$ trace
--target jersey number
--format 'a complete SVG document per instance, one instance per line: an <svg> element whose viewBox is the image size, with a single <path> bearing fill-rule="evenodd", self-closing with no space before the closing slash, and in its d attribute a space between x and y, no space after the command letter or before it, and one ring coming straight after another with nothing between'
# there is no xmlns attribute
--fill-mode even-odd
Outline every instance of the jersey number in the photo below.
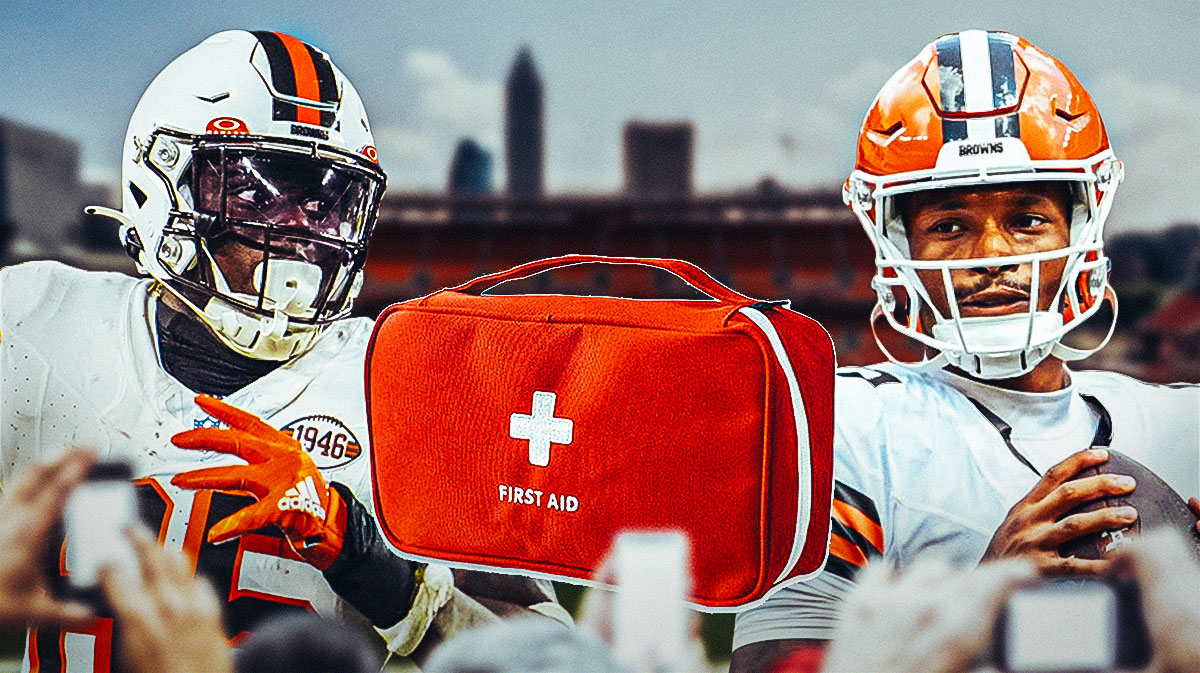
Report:
<svg viewBox="0 0 1200 673"><path fill-rule="evenodd" d="M269 617L286 612L315 611L303 576L319 573L296 555L281 533L271 530L241 536L236 540L214 546L206 541L207 532L215 523L254 501L252 497L218 492L195 492L190 510L180 509L167 490L153 478L137 481L136 489L142 519L158 536L159 543L163 545L177 528L184 538L170 545L180 547L196 564L197 574L206 577L228 602L224 621L227 636L236 642L254 626ZM97 619L91 628L69 632L54 629L30 630L29 643L30 673L71 673L76 670L103 673L115 670L111 661L116 635L111 617ZM60 554L59 571L66 575L65 554ZM186 528L176 521L176 517L187 517ZM283 577L290 580L272 585L272 580Z"/></svg>

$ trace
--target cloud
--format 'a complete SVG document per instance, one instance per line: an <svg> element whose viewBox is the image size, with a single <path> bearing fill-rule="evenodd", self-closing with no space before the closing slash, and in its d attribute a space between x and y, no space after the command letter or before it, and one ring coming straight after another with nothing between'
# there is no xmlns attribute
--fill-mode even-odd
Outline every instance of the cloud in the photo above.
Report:
<svg viewBox="0 0 1200 673"><path fill-rule="evenodd" d="M498 79L474 78L463 72L447 54L431 50L412 50L405 55L403 65L404 74L414 80L417 90L417 118L408 126L377 126L375 133L383 164L389 175L391 188L397 191L444 188L450 160L457 142L464 137L472 137L493 154L497 170L503 170L501 131L503 115L503 83ZM497 172L496 184L502 183Z"/></svg>
<svg viewBox="0 0 1200 673"><path fill-rule="evenodd" d="M1125 163L1126 177L1118 192L1111 221L1115 230L1162 227L1175 222L1200 222L1200 161L1196 160L1195 142L1200 136L1200 91L1178 84L1136 76L1126 71L1110 71L1099 76L1090 90L1103 115L1115 153Z"/></svg>
<svg viewBox="0 0 1200 673"><path fill-rule="evenodd" d="M814 87L813 82L794 82L781 94L761 97L748 106L731 112L716 111L698 118L697 181L699 188L726 189L750 186L766 174L792 186L837 188L852 168L855 138L863 116L875 93L894 69L878 61L866 60Z"/></svg>

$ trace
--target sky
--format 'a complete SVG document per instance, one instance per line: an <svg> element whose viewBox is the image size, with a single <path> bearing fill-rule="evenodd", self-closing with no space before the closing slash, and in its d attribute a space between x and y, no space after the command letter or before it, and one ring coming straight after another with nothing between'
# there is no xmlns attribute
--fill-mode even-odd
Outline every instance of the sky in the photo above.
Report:
<svg viewBox="0 0 1200 673"><path fill-rule="evenodd" d="M371 119L391 192L443 189L455 143L471 136L494 154L497 185L503 185L503 83L518 47L529 44L545 86L547 191L606 192L621 188L621 129L629 119L692 120L696 126L695 185L702 192L742 189L769 175L785 185L799 188L838 187L852 166L856 131L873 97L888 76L940 34L971 28L1002 29L1021 35L1066 63L1097 101L1127 175L1109 223L1115 230L1156 229L1180 221L1200 222L1200 0L1135 3L1101 0L972 2L937 0L882 2L685 0L512 2L501 0L355 2L258 0L251 2L40 2L4 0L0 28L0 116L59 132L81 143L84 178L113 185L118 182L120 148L129 115L146 85L172 58L219 30L238 28L288 31L327 52L359 90Z"/></svg>

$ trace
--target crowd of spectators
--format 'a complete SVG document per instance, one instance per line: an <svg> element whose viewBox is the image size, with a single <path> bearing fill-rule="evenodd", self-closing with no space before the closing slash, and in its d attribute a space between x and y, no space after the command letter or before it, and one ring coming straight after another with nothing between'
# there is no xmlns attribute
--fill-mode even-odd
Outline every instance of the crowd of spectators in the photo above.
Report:
<svg viewBox="0 0 1200 673"><path fill-rule="evenodd" d="M210 585L194 576L183 554L160 548L147 529L132 525L126 532L136 560L134 567L106 567L99 576L105 603L119 625L118 655L126 670L138 672L366 673L379 670L380 660L363 633L346 623L314 616L285 618L264 625L233 650L223 634L219 602ZM900 574L882 564L868 567L843 611L840 625L821 669L829 673L950 673L994 670L989 658L997 619L1010 593L1036 580L1034 565L1012 558L964 570L930 559ZM45 560L57 557L56 535L69 495L83 480L94 459L88 452L72 451L53 461L36 465L6 487L0 502L0 629L20 629L30 625L84 626L95 616L94 607L55 596ZM450 640L433 653L425 668L434 673L606 673L626 670L613 654L610 600L604 591L589 596L575 631L546 620L516 619L480 627ZM1162 530L1151 533L1112 560L1110 575L1132 578L1140 590L1140 603L1153 651L1148 670L1154 673L1194 673L1200 670L1200 566L1181 535ZM1072 615L1052 615L1062 638L1071 638ZM701 664L698 657L674 664L679 672ZM786 659L775 673L787 673Z"/></svg>

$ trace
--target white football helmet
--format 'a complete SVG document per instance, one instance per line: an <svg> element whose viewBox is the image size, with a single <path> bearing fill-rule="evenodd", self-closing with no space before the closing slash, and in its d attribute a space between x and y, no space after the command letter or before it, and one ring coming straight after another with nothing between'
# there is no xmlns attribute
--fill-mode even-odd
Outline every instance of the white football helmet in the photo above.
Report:
<svg viewBox="0 0 1200 673"><path fill-rule="evenodd" d="M140 269L177 297L235 351L257 359L285 360L304 352L327 324L347 315L360 288L367 244L385 185L367 118L356 90L324 53L284 33L233 31L217 33L175 59L151 82L132 115L123 149L123 210L92 209L120 220L122 241Z"/></svg>
<svg viewBox="0 0 1200 673"><path fill-rule="evenodd" d="M1027 41L1007 33L972 30L943 36L927 46L886 83L869 110L859 133L856 167L844 186L844 196L875 246L877 271L872 283L878 297L871 326L882 316L899 332L939 352L936 357L980 378L999 379L1024 375L1051 354L1067 361L1083 358L1100 348L1076 349L1060 342L1064 336L1094 314L1106 299L1116 308L1114 295L1108 284L1108 261L1103 252L1103 226L1124 170L1111 151L1102 120L1091 98L1065 66ZM1036 253L990 258L918 260L912 256L895 196L925 190L1064 180L1073 198L1068 246ZM952 288L951 271L1028 264L1033 275L1029 310L1010 315L963 317ZM1062 277L1046 311L1038 296L1043 265L1054 259L1063 261ZM928 288L917 272L939 271L942 288ZM942 315L929 292L945 293L950 315ZM921 324L925 308L933 323Z"/></svg>

